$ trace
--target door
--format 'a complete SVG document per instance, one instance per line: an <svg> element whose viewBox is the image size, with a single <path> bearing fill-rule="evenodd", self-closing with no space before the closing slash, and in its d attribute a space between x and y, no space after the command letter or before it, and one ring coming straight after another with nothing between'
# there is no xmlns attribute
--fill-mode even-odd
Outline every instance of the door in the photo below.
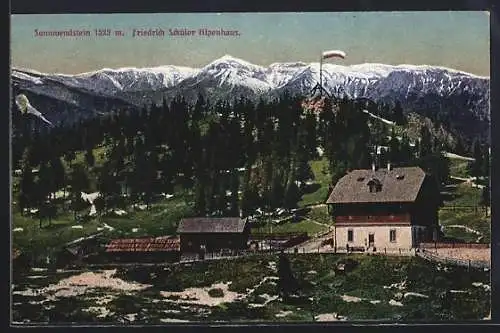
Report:
<svg viewBox="0 0 500 333"><path fill-rule="evenodd" d="M368 236L368 246L369 248L373 248L374 246L374 233L370 233Z"/></svg>

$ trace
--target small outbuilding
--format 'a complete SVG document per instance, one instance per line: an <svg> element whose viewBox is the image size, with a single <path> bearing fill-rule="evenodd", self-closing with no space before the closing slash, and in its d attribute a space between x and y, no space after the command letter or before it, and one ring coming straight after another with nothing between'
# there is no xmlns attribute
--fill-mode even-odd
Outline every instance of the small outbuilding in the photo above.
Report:
<svg viewBox="0 0 500 333"><path fill-rule="evenodd" d="M180 257L179 238L175 236L164 236L162 237L154 237L123 239L115 239L106 245L106 259L109 261L132 262L171 262L178 261Z"/></svg>
<svg viewBox="0 0 500 333"><path fill-rule="evenodd" d="M176 233L180 236L180 248L182 253L199 253L200 251L213 252L226 249L235 250L242 250L247 248L250 231L250 226L246 218L232 217L217 218L199 217L194 218L186 218L181 220Z"/></svg>

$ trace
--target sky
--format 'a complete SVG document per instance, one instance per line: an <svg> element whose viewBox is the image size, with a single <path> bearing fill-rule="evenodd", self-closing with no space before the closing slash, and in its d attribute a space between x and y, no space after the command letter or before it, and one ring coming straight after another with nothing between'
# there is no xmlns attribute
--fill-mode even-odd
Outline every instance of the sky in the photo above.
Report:
<svg viewBox="0 0 500 333"><path fill-rule="evenodd" d="M483 11L469 12L446 11L442 12L394 12L240 13L78 14L63 14L11 15L11 66L27 68L46 73L59 73L74 74L106 68L135 67L150 67L168 65L202 67L226 54L263 66L276 62L317 62L323 50L340 49L347 53L346 59L335 61L345 65L365 63L432 65L443 66L483 76L489 76L490 69L489 46L489 14ZM206 28L210 30L220 29L238 31L240 36L169 36L169 29L185 29L196 30ZM92 32L91 36L75 37L35 36L36 31L87 30ZM165 36L132 36L133 29L150 29L163 29ZM94 35L94 29L122 30L126 36L99 37Z"/></svg>

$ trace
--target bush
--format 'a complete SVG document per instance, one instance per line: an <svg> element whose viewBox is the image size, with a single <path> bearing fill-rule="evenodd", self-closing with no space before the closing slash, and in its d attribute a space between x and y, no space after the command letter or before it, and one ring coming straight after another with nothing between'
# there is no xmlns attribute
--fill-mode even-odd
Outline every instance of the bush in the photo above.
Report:
<svg viewBox="0 0 500 333"><path fill-rule="evenodd" d="M209 289L208 293L210 297L223 297L224 295L224 293L222 289L219 288Z"/></svg>

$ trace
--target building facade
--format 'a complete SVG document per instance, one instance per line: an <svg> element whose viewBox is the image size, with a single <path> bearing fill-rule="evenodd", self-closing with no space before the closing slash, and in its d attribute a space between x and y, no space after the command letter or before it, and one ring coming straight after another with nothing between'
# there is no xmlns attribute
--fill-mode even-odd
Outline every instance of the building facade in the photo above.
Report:
<svg viewBox="0 0 500 333"><path fill-rule="evenodd" d="M340 179L331 192L327 202L331 214L334 220L333 246L339 249L347 249L355 251L389 251L401 249L408 250L415 247L422 242L437 241L439 236L438 211L440 203L439 187L432 177L428 176L420 167L391 168L390 163L385 169L374 169L353 170Z"/></svg>

